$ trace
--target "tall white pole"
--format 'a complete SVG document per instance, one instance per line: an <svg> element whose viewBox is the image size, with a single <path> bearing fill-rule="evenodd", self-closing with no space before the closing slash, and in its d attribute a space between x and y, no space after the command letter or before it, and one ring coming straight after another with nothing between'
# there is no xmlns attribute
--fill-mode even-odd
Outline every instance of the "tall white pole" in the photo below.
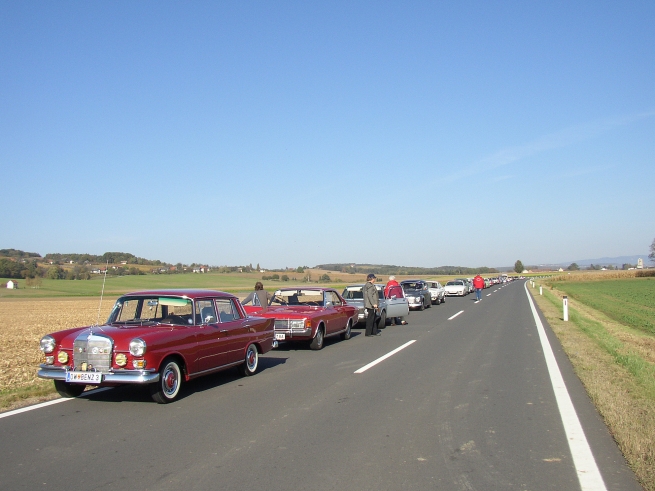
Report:
<svg viewBox="0 0 655 491"><path fill-rule="evenodd" d="M568 311L568 298L567 296L563 296L563 319L564 321L568 321L569 320Z"/></svg>

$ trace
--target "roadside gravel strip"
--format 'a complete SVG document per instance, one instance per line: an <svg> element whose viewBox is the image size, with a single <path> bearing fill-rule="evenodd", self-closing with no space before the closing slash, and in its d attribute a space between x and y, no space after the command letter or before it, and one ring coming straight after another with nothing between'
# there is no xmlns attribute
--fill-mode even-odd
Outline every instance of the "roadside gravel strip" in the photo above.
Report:
<svg viewBox="0 0 655 491"><path fill-rule="evenodd" d="M543 326L527 287L527 281L524 286L536 325L557 403L582 491L606 491L605 485L582 428L578 417L563 379Z"/></svg>

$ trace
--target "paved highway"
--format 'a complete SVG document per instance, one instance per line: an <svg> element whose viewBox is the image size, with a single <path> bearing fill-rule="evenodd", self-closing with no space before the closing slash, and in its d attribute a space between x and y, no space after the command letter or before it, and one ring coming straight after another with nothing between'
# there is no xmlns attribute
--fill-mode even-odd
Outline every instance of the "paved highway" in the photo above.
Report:
<svg viewBox="0 0 655 491"><path fill-rule="evenodd" d="M98 490L115 489L166 490L411 490L639 490L638 485L543 318L544 336L540 336L524 282L515 282L504 287L487 289L480 304L472 296L447 299L445 304L410 314L407 326L386 327L382 336L367 339L358 328L350 341L329 340L319 353L299 346L284 345L260 358L260 371L255 377L241 378L231 371L188 383L180 400L170 405L155 405L144 389L127 387L99 391L80 398L19 413L0 415L0 490ZM552 378L552 361L556 361L562 381ZM548 360L547 340L554 351L549 371Z"/></svg>

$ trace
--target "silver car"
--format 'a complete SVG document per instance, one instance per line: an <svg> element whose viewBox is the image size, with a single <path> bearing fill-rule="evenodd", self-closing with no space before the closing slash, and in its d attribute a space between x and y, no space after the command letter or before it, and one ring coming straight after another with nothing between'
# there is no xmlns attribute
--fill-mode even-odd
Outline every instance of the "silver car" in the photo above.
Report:
<svg viewBox="0 0 655 491"><path fill-rule="evenodd" d="M409 303L407 298L403 297L399 298L395 296L391 298L385 298L384 293L384 285L375 285L378 292L379 302L378 304L379 308L376 314L376 323L380 328L385 326L388 319L407 316L409 312ZM342 296L349 304L358 308L358 315L357 322L366 322L366 311L364 307L363 292L363 284L348 285L343 291Z"/></svg>
<svg viewBox="0 0 655 491"><path fill-rule="evenodd" d="M432 304L436 304L437 305L445 302L445 298L446 294L445 290L441 284L438 281L428 280L426 282L431 295L431 300Z"/></svg>
<svg viewBox="0 0 655 491"><path fill-rule="evenodd" d="M451 296L464 296L469 293L468 289L468 285L466 284L464 280L459 279L457 280L451 280L446 283L445 288L446 295Z"/></svg>

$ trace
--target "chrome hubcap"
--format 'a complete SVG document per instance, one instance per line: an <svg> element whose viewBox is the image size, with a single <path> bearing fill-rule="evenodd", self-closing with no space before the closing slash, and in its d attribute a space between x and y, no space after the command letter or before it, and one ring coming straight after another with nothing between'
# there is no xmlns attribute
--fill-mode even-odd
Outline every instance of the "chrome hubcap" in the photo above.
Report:
<svg viewBox="0 0 655 491"><path fill-rule="evenodd" d="M178 383L177 374L175 370L171 367L167 367L167 368L164 374L163 380L164 390L168 396L176 392Z"/></svg>
<svg viewBox="0 0 655 491"><path fill-rule="evenodd" d="M256 351L254 347L250 347L247 354L247 361L248 367L250 371L254 371L256 369L257 363L257 355Z"/></svg>

